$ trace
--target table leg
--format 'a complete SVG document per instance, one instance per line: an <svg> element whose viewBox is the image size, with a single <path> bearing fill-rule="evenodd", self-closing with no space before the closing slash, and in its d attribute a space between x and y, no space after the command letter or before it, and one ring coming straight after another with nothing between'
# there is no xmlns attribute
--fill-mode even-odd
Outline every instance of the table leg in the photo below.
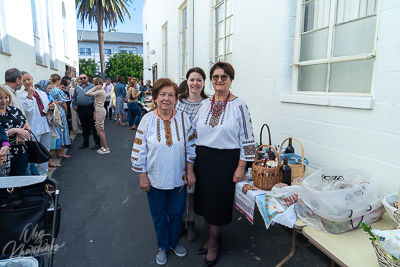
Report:
<svg viewBox="0 0 400 267"><path fill-rule="evenodd" d="M292 248L290 254L284 258L281 262L280 262L274 267L281 267L291 259L294 255L297 250L300 249L307 247L313 244L309 243L311 242L297 246L297 232L294 227L292 230Z"/></svg>

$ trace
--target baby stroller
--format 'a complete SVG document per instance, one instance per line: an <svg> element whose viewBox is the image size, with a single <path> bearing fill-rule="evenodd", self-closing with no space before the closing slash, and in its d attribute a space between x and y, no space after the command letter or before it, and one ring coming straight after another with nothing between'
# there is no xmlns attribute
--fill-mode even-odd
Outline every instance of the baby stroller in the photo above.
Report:
<svg viewBox="0 0 400 267"><path fill-rule="evenodd" d="M8 177L0 177L0 266L6 266L12 262L11 266L44 266L44 256L48 255L48 262L47 266L53 266L53 254L57 249L55 242L59 232L61 213L61 207L58 203L59 193L59 185L57 181L51 178L44 176L12 176ZM52 185L53 189L49 189Z"/></svg>

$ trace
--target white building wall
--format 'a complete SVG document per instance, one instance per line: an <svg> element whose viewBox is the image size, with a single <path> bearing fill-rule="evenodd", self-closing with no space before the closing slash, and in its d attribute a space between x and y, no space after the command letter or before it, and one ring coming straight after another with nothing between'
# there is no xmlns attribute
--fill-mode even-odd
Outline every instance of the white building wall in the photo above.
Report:
<svg viewBox="0 0 400 267"><path fill-rule="evenodd" d="M293 75L294 67L290 66L293 61L297 1L289 0L274 1L270 0L234 0L233 63L236 74L232 87L232 92L245 100L251 113L256 140L259 142L259 133L262 125L266 123L271 127L272 142L279 144L289 135L301 140L305 150L305 155L314 167L361 168L367 171L374 171L388 193L397 192L400 182L398 175L400 168L400 36L398 29L400 22L400 2L393 0L382 1L379 25L379 35L374 76L372 109L343 107L344 106L359 106L370 99L350 96L336 98L309 96L307 103L317 103L321 104L288 103L285 98L292 90ZM203 68L208 76L213 54L213 1L194 1L195 10L194 19L195 34L194 64ZM180 4L175 0L165 1L147 0L143 10L143 25L148 24L147 31L144 31L144 45L149 41L151 49L161 50L161 27L167 20L175 21L179 14L175 11ZM169 22L169 48L179 52L176 48L180 42L177 33L180 28ZM152 63L162 64L162 54L150 56ZM170 69L180 69L179 61L175 62L170 61ZM268 133L264 131L263 142L268 143ZM151 18L150 13L158 15ZM342 107L335 106L338 101ZM295 147L298 153L300 147Z"/></svg>
<svg viewBox="0 0 400 267"><path fill-rule="evenodd" d="M47 22L45 4L44 0L38 1L42 5L41 16L38 17L42 37L44 38L44 55L46 59L44 66L36 65L33 30L31 0L21 0L17 1L11 0L4 0L4 10L10 53L8 54L0 53L0 83L4 84L4 74L7 69L13 68L17 68L21 71L27 71L31 73L36 82L42 79L48 79L52 73L57 73L61 76L64 76L67 65L78 69L77 37L76 36L76 21L75 0L51 0L51 4L52 8L51 12L53 17L55 49L57 64L57 69L50 69L49 45L47 27ZM66 11L68 38L68 56L64 52L64 45L62 21L62 3L64 2ZM16 16L16 10L18 10L18 15Z"/></svg>

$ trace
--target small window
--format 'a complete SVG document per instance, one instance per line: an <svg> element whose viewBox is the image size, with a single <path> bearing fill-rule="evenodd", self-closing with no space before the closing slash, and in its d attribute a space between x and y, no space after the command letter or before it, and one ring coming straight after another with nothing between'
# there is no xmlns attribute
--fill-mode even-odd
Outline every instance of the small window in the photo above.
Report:
<svg viewBox="0 0 400 267"><path fill-rule="evenodd" d="M180 35L181 43L181 81L185 80L186 73L188 69L188 41L187 20L187 7L185 4L185 6L181 8L181 28Z"/></svg>
<svg viewBox="0 0 400 267"><path fill-rule="evenodd" d="M105 55L111 55L111 49L105 49L104 51Z"/></svg>
<svg viewBox="0 0 400 267"><path fill-rule="evenodd" d="M7 30L6 32L5 16L6 12L2 12L0 11L0 52L4 52L8 53L10 52L9 48ZM0 10L2 10L4 11L4 1L0 1Z"/></svg>
<svg viewBox="0 0 400 267"><path fill-rule="evenodd" d="M91 49L89 48L80 48L79 53L80 51L80 55L87 56L85 55L90 56L91 54Z"/></svg>
<svg viewBox="0 0 400 267"><path fill-rule="evenodd" d="M300 92L311 92L321 94L346 94L371 95L373 71L375 60L379 0L298 0L300 16L297 21L296 48L295 64L296 68L295 91Z"/></svg>
<svg viewBox="0 0 400 267"><path fill-rule="evenodd" d="M64 51L66 58L69 54L68 39L67 21L67 17L66 14L65 5L63 1L62 4L62 15L63 33L64 47Z"/></svg>
<svg viewBox="0 0 400 267"><path fill-rule="evenodd" d="M56 54L55 50L54 31L54 27L53 16L52 12L46 12L47 20L48 39L49 43L49 48L50 64L50 68L55 69L57 69ZM47 10L52 10L52 3L50 0L46 0Z"/></svg>
<svg viewBox="0 0 400 267"><path fill-rule="evenodd" d="M222 61L230 62L230 64L232 60L233 42L233 0L216 0L216 4L214 8L215 15L214 28L214 58L215 62Z"/></svg>

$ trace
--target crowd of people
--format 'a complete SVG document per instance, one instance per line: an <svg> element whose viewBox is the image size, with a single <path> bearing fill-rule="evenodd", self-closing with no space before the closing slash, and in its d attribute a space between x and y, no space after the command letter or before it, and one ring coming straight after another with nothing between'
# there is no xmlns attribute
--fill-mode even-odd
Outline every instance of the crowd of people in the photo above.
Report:
<svg viewBox="0 0 400 267"><path fill-rule="evenodd" d="M5 84L0 86L0 163L1 167L0 176L45 175L55 167L60 167L60 164L55 164L51 158L48 162L37 164L28 162L28 148L25 142L34 136L53 157L64 158L71 157L65 152L67 148L71 148L72 141L70 137L71 131L83 133L83 142L79 149L83 149L89 146L89 138L92 133L95 144L92 148L99 154L107 154L111 152L107 144L104 128L104 122L106 118L112 119L112 115L115 111L118 125L127 125L122 122L124 108L124 102L128 102L129 118L128 122L133 130L137 128L140 111L136 103L138 97L142 90L133 76L128 79L136 81L129 83L137 90L131 90L128 85L128 99L126 93L123 77L117 77L120 84L108 78L103 82L101 78L95 78L91 84L86 74L81 73L78 78L72 77L71 72L67 71L63 77L55 73L47 79L37 80L28 72L13 68L5 71ZM122 113L120 108L121 101L112 104L112 94L119 97L125 95L122 101ZM150 92L151 87L142 86L144 91Z"/></svg>
<svg viewBox="0 0 400 267"><path fill-rule="evenodd" d="M167 261L167 253L170 249L179 257L186 256L186 249L178 243L180 235L187 225L188 240L192 242L196 240L197 234L194 221L198 215L203 217L208 229L208 241L198 249L197 254L206 254L203 266L207 267L216 265L221 244L222 226L232 223L232 211L236 183L244 180L246 163L254 159L255 145L251 120L247 106L244 101L230 92L230 86L235 76L234 68L227 62L218 62L210 69L210 79L215 92L210 98L204 92L206 73L200 68L191 68L186 75L187 80L179 86L167 78L157 79L151 91L155 109L144 116L138 126L131 154L132 171L138 172L141 189L147 193L148 202L157 238L158 250L156 257L157 264L164 265Z"/></svg>

